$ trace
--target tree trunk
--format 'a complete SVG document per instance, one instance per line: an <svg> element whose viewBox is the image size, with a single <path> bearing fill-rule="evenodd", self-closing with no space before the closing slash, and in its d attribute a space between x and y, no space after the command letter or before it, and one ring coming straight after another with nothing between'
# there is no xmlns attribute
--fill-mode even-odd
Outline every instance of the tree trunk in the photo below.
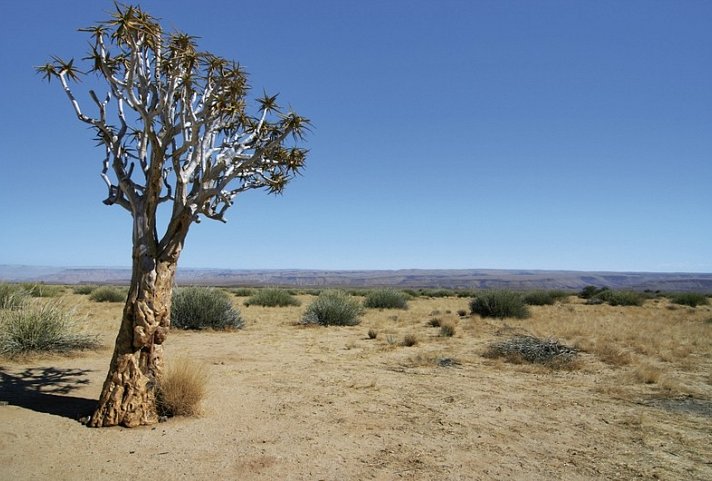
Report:
<svg viewBox="0 0 712 481"><path fill-rule="evenodd" d="M169 245L163 248L162 254L157 254L158 246L153 240L152 229L145 229L146 225L135 221L132 278L111 363L100 397L98 407L87 425L93 427L102 427L120 425L131 427L154 424L158 421L156 402L156 387L163 370L163 343L167 336L170 325L170 312L172 292L178 260L188 228L188 222L182 223Z"/></svg>

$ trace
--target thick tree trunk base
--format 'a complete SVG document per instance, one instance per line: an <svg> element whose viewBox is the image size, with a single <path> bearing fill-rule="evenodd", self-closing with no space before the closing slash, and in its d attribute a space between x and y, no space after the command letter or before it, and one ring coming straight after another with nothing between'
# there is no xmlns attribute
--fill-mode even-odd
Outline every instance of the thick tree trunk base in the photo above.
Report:
<svg viewBox="0 0 712 481"><path fill-rule="evenodd" d="M156 405L156 383L155 375L148 375L144 373L156 370L147 368L149 363L155 365L157 358L155 350L162 350L162 346L153 346L154 354L141 351L131 354L120 355L112 365L99 402L99 406L87 425L91 427L104 427L121 425L127 427L133 427L158 423L158 415Z"/></svg>
<svg viewBox="0 0 712 481"><path fill-rule="evenodd" d="M170 303L177 260L160 262L142 260L135 256L134 272L112 360L101 394L98 407L86 425L93 427L123 426L132 427L158 423L156 399L158 382L163 371L163 343L167 335L170 324Z"/></svg>

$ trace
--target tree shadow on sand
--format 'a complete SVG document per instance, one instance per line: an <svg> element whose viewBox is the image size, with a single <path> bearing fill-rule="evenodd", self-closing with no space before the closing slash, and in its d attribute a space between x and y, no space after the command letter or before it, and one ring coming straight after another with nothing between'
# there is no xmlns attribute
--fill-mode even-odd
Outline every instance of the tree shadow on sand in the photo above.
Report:
<svg viewBox="0 0 712 481"><path fill-rule="evenodd" d="M85 376L91 370L79 369L59 369L54 367L28 368L21 372L10 373L0 366L0 402L32 410L38 412L70 418L76 420L93 412L97 404L96 400L70 396L67 394L90 382Z"/></svg>

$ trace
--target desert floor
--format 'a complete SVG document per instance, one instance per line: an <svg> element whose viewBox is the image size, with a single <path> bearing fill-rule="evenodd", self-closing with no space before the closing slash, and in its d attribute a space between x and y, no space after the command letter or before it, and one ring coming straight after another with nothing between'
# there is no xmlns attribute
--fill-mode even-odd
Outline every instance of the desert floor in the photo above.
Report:
<svg viewBox="0 0 712 481"><path fill-rule="evenodd" d="M201 417L175 418L151 427L90 429L76 419L91 410L106 373L122 305L91 303L86 296L66 294L62 302L75 306L86 331L100 334L105 348L68 357L52 356L0 361L0 480L171 479L210 480L629 480L633 479L712 480L712 307L677 307L664 299L647 301L643 307L587 306L574 297L558 305L532 308L533 317L519 321L459 317L456 311L468 308L468 298L420 298L411 300L409 310L369 310L356 327L303 327L297 323L311 296L299 296L303 306L284 308L243 307L243 298L233 297L247 322L243 330L231 332L200 332L172 331L166 345L168 359L186 355L207 366L210 382ZM516 333L550 336L583 349L576 368L560 370L483 358L488 344ZM456 323L455 337L443 337L427 322L434 317ZM407 348L399 343L409 333L420 341ZM369 328L379 331L375 341L367 337Z"/></svg>

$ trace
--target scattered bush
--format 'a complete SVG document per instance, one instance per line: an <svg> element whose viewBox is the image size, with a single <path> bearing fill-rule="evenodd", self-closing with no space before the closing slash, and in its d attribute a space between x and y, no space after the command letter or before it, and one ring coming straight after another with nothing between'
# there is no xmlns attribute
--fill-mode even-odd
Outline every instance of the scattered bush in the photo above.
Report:
<svg viewBox="0 0 712 481"><path fill-rule="evenodd" d="M440 329L440 336L445 337L451 337L455 335L456 329L454 324L450 322L446 322L441 324Z"/></svg>
<svg viewBox="0 0 712 481"><path fill-rule="evenodd" d="M81 295L88 295L92 293L97 287L98 286L90 285L78 285L73 288L73 292L76 294Z"/></svg>
<svg viewBox="0 0 712 481"><path fill-rule="evenodd" d="M225 292L214 288L198 287L190 287L177 290L172 297L171 322L175 327L186 329L238 329L244 326L239 310L232 306L229 295Z"/></svg>
<svg viewBox="0 0 712 481"><path fill-rule="evenodd" d="M509 317L520 318L525 318L529 316L529 311L520 294L507 290L495 290L482 293L475 298L471 300L470 305L471 313L486 317L505 318Z"/></svg>
<svg viewBox="0 0 712 481"><path fill-rule="evenodd" d="M320 294L307 308L303 318L303 323L308 324L353 326L360 323L359 317L362 313L363 309L360 303L345 292L340 290L324 290Z"/></svg>
<svg viewBox="0 0 712 481"><path fill-rule="evenodd" d="M458 309L457 312L458 316L462 317L466 317L467 315L467 311L464 309Z"/></svg>
<svg viewBox="0 0 712 481"><path fill-rule="evenodd" d="M90 299L96 302L121 302L125 301L127 296L127 292L123 289L117 287L111 286L101 286L93 290L89 295Z"/></svg>
<svg viewBox="0 0 712 481"><path fill-rule="evenodd" d="M422 296L426 297L437 298L443 298L455 296L455 292L450 290L441 288L439 289L427 289L422 291Z"/></svg>
<svg viewBox="0 0 712 481"><path fill-rule="evenodd" d="M390 309L407 309L407 296L404 292L388 288L370 291L367 295L364 301L364 306L367 308Z"/></svg>
<svg viewBox="0 0 712 481"><path fill-rule="evenodd" d="M378 335L378 331L374 329L369 329L368 334L369 339L376 339Z"/></svg>
<svg viewBox="0 0 712 481"><path fill-rule="evenodd" d="M590 285L585 287L584 287L578 296L583 299L590 299L600 294L605 291L610 290L606 287L599 287L594 286Z"/></svg>
<svg viewBox="0 0 712 481"><path fill-rule="evenodd" d="M641 293L633 291L620 291L606 290L594 296L597 298L612 306L642 306L645 300L645 296Z"/></svg>
<svg viewBox="0 0 712 481"><path fill-rule="evenodd" d="M506 340L494 343L489 346L484 356L490 358L503 358L510 362L518 363L525 362L542 364L554 367L560 367L571 366L577 355L577 350L573 348L559 343L558 341L550 339L540 339L533 336L519 335Z"/></svg>
<svg viewBox="0 0 712 481"><path fill-rule="evenodd" d="M419 341L418 340L417 336L413 334L408 334L406 335L405 335L403 340L402 343L403 346L410 347L417 345Z"/></svg>
<svg viewBox="0 0 712 481"><path fill-rule="evenodd" d="M69 351L95 348L99 345L97 337L79 332L72 318L74 312L55 302L11 310L4 310L0 315L0 354L12 356L36 352L51 352L64 353Z"/></svg>
<svg viewBox="0 0 712 481"><path fill-rule="evenodd" d="M554 305L558 301L567 297L568 293L557 290L535 290L525 294L523 298L524 302L528 305L542 306L547 305Z"/></svg>
<svg viewBox="0 0 712 481"><path fill-rule="evenodd" d="M14 309L22 307L26 302L30 294L21 285L2 283L0 286L0 309Z"/></svg>
<svg viewBox="0 0 712 481"><path fill-rule="evenodd" d="M64 291L64 286L41 284L23 283L22 286L29 294L30 296L40 298L46 298L57 297L61 295Z"/></svg>
<svg viewBox="0 0 712 481"><path fill-rule="evenodd" d="M254 295L255 294L255 290L250 288L246 288L244 287L242 288L235 288L230 290L231 293L238 297L249 297Z"/></svg>
<svg viewBox="0 0 712 481"><path fill-rule="evenodd" d="M287 291L277 288L262 288L244 302L245 306L257 305L267 307L276 307L297 306L301 303Z"/></svg>
<svg viewBox="0 0 712 481"><path fill-rule="evenodd" d="M440 327L442 323L441 319L437 318L432 318L428 321L428 325L431 327Z"/></svg>
<svg viewBox="0 0 712 481"><path fill-rule="evenodd" d="M203 365L187 357L180 357L170 364L158 381L157 398L157 406L160 415L171 417L176 416L193 416L200 413L200 404L205 396L207 389L207 372Z"/></svg>
<svg viewBox="0 0 712 481"><path fill-rule="evenodd" d="M675 304L681 305L685 305L691 307L696 307L700 305L709 305L709 299L705 294L690 292L688 293L680 293L676 294L671 297L671 302Z"/></svg>

